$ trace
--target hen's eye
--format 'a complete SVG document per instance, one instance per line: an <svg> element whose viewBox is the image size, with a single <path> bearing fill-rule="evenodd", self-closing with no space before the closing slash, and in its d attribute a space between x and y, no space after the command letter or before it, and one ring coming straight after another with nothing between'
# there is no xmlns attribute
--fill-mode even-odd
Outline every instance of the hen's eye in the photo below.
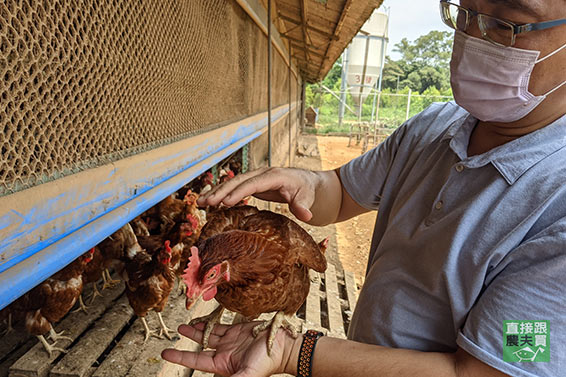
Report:
<svg viewBox="0 0 566 377"><path fill-rule="evenodd" d="M208 275L207 279L209 280L215 277L216 275L216 271L214 270Z"/></svg>

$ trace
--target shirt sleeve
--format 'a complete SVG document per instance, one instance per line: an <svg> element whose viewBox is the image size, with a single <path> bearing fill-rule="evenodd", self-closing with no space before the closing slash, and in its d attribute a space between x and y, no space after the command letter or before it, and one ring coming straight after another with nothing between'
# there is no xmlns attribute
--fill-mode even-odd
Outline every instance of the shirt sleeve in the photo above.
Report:
<svg viewBox="0 0 566 377"><path fill-rule="evenodd" d="M340 175L343 186L353 199L361 206L372 211L378 209L384 184L400 145L404 138L408 124L403 124L390 136L383 142L366 153L348 163L340 168Z"/></svg>
<svg viewBox="0 0 566 377"><path fill-rule="evenodd" d="M370 210L377 210L380 204L386 181L391 184L395 182L400 171L416 159L420 151L446 130L455 121L470 114L458 106L451 103L435 103L422 112L418 114L396 129L394 133L378 146L340 168L340 175L343 186L353 199L361 206Z"/></svg>
<svg viewBox="0 0 566 377"><path fill-rule="evenodd" d="M457 338L457 343L461 348L485 363L509 375L520 377L551 376L564 376L566 365L566 296L564 292L566 285L566 218L560 223L555 224L514 249L487 277L488 284L467 317L466 321ZM519 355L527 359L538 353L534 362L505 361L503 354L504 345L507 349L508 358L514 352L524 351L511 359L518 360ZM504 326L504 320L513 322ZM535 361L544 359L549 356L549 361Z"/></svg>

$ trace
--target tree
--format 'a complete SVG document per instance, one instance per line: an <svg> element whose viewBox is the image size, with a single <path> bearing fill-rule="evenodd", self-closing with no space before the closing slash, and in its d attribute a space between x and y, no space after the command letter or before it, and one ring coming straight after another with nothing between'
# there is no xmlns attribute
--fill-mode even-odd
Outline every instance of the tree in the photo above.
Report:
<svg viewBox="0 0 566 377"><path fill-rule="evenodd" d="M401 89L407 87L414 91L423 92L432 87L442 92L449 90L450 86L449 77L449 64L452 50L453 36L450 32L432 31L412 42L405 39L395 45L395 51L401 53L402 59L395 61L388 57L384 66L383 87L395 90Z"/></svg>

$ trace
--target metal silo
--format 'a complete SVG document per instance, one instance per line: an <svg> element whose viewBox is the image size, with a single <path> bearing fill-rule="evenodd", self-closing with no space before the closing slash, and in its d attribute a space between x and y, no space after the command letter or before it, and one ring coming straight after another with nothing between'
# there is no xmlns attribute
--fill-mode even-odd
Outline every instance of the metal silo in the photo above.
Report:
<svg viewBox="0 0 566 377"><path fill-rule="evenodd" d="M359 109L359 118L361 114L362 105L367 97L371 92L373 88L380 89L381 83L380 79L384 63L388 39L388 22L389 18L387 14L376 10L354 38L351 43L348 49L347 79L348 89Z"/></svg>

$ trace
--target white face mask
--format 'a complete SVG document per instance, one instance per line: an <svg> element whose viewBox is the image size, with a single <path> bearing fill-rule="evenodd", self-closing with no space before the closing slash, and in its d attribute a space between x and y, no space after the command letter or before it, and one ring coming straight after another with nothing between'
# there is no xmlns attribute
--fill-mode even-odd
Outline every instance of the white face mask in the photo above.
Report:
<svg viewBox="0 0 566 377"><path fill-rule="evenodd" d="M484 40L470 36L460 31L456 31L451 64L451 83L456 103L466 110L472 115L482 121L510 123L523 118L535 109L546 97L566 84L566 81L543 95L535 96L528 91L531 74L536 64L547 59L562 50L566 48L566 44L543 58L538 59L541 52L537 51L498 46Z"/></svg>

